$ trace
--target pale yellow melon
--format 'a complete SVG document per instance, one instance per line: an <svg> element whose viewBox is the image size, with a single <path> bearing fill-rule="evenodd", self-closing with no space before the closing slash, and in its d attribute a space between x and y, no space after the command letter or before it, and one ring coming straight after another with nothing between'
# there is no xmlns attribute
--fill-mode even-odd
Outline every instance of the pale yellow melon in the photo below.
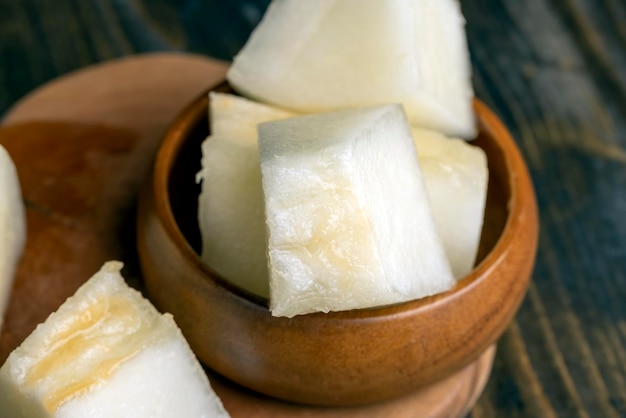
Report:
<svg viewBox="0 0 626 418"><path fill-rule="evenodd" d="M23 252L26 238L26 227L25 212L17 172L12 160L5 148L0 145L0 331L2 327L4 315L10 297L17 264Z"/></svg>
<svg viewBox="0 0 626 418"><path fill-rule="evenodd" d="M450 289L455 283L433 220L409 126L401 105L388 105L303 116L259 125L259 148L268 234L268 251L270 271L270 308L274 316L291 316L318 311L326 312L385 305L427 296Z"/></svg>
<svg viewBox="0 0 626 418"><path fill-rule="evenodd" d="M483 222L488 180L487 158L483 150L458 139L448 138L437 132L421 129L413 128L412 131L425 183L438 233L442 241L454 275L458 279L468 274L473 268L478 250Z"/></svg>
<svg viewBox="0 0 626 418"><path fill-rule="evenodd" d="M256 126L260 121L286 118L294 115L277 108L259 104L240 97L217 93L211 98L212 124L224 136L209 147L210 141L204 142L205 156L203 173L210 177L212 186L206 188L200 200L200 218L204 239L203 258L219 270L226 271L225 277L260 295L267 296L270 288L267 268L265 223L264 205L259 166ZM482 150L461 140L447 137L434 131L411 128L435 223L455 278L461 278L470 272L475 262L484 215L488 174L485 154ZM241 253L248 255L242 259Z"/></svg>
<svg viewBox="0 0 626 418"><path fill-rule="evenodd" d="M138 292L127 286L120 274L122 263L109 262L42 324L16 349L12 352L0 370L0 416L15 418L109 418L114 417L155 418L187 417L218 418L229 417L219 399L210 386L207 377L169 313L162 315Z"/></svg>
<svg viewBox="0 0 626 418"><path fill-rule="evenodd" d="M201 258L222 276L241 287L255 294L269 297L269 282L267 268L265 218L257 140L257 123L286 118L296 115L290 112L253 102L243 98L227 94L210 93L211 136L202 143L202 169L198 175L198 181L203 182L199 202L199 223L202 240Z"/></svg>
<svg viewBox="0 0 626 418"><path fill-rule="evenodd" d="M471 69L464 27L465 23L458 0L273 0L260 23L235 59L227 75L228 80L240 93L257 100L305 113L336 110L348 107L389 103L403 103L412 124L468 139L474 137L476 132L472 103Z"/></svg>

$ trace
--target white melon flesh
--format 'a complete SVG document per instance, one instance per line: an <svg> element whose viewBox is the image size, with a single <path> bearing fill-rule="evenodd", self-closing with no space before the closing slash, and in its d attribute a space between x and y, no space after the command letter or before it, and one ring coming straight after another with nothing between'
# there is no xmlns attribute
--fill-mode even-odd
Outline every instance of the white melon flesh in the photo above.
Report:
<svg viewBox="0 0 626 418"><path fill-rule="evenodd" d="M162 315L138 292L128 287L120 274L121 262L109 262L27 338L22 345L12 352L0 371L0 416L15 418L55 417L59 418L162 417L229 417L217 395L212 391L207 378L170 314Z"/></svg>
<svg viewBox="0 0 626 418"><path fill-rule="evenodd" d="M240 93L258 100L305 113L336 110L348 107L401 102L405 107L411 124L437 130L450 135L471 139L477 134L472 106L471 70L463 18L458 0L273 0L264 17L234 61L227 75L228 80Z"/></svg>
<svg viewBox="0 0 626 418"><path fill-rule="evenodd" d="M13 161L4 147L0 146L0 331L2 328L4 315L10 296L14 279L16 268L24 248L26 237L26 228L25 211L16 170Z"/></svg>
<svg viewBox="0 0 626 418"><path fill-rule="evenodd" d="M454 275L458 279L463 277L471 271L474 265L479 245L484 216L488 179L487 159L483 150L458 139L448 138L437 132L421 129L413 128L412 131L436 226Z"/></svg>
<svg viewBox="0 0 626 418"><path fill-rule="evenodd" d="M228 94L210 93L211 136L202 143L202 168L197 179L202 182L202 190L199 199L199 222L202 239L202 259L223 277L252 293L265 297L269 297L269 285L266 250L267 245L264 208L257 140L257 124L264 122L291 117L295 114Z"/></svg>
<svg viewBox="0 0 626 418"><path fill-rule="evenodd" d="M455 283L435 228L406 115L399 104L304 116L259 125L259 147L268 232L268 251L270 270L270 308L274 316L291 316L318 311L326 312L385 305L423 297L450 289Z"/></svg>

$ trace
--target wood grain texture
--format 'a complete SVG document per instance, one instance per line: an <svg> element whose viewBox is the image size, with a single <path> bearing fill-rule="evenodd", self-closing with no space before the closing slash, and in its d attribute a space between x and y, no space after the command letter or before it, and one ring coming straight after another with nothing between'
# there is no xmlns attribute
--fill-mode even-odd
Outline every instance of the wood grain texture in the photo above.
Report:
<svg viewBox="0 0 626 418"><path fill-rule="evenodd" d="M473 58L477 93L498 111L522 148L534 178L541 214L541 237L533 284L514 325L504 336L492 379L473 414L477 417L624 417L626 412L624 308L622 302L626 289L626 228L623 218L626 213L626 106L622 79L626 71L623 37L618 32L624 25L625 2L527 0L523 2L509 1L463 1Z"/></svg>
<svg viewBox="0 0 626 418"><path fill-rule="evenodd" d="M617 0L461 0L467 20L477 95L498 113L518 141L533 176L540 209L542 232L533 283L516 321L502 339L491 380L472 417L626 417L626 310L622 301L626 296L626 137L626 111L624 85L626 74L626 1ZM0 0L0 115L32 88L68 71L125 54L158 50L188 50L228 60L238 49L269 1L265 0L57 0Z"/></svg>

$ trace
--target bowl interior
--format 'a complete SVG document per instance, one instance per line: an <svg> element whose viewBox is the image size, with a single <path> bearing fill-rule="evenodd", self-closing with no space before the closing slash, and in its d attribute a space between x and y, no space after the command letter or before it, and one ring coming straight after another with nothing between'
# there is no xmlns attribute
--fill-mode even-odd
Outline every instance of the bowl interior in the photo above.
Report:
<svg viewBox="0 0 626 418"><path fill-rule="evenodd" d="M201 249L201 237L198 224L198 199L201 189L194 179L201 168L201 144L210 132L207 94L187 110L194 113L189 119L191 123L186 127L184 138L178 145L171 168L168 183L169 201L174 219L187 242L198 256L198 262L219 282L236 293L256 303L267 306L268 301L244 290L215 274L210 267L203 264L199 256ZM483 149L487 156L489 172L488 189L484 220L476 264L480 264L494 247L504 231L509 215L508 204L513 196L509 179L510 173L504 151L499 143L495 139L492 132L481 117L482 106L476 104L479 132L479 136L470 143ZM226 82L211 90L235 94ZM457 283L457 288L467 285L473 275L469 275ZM438 296L423 299L424 303Z"/></svg>

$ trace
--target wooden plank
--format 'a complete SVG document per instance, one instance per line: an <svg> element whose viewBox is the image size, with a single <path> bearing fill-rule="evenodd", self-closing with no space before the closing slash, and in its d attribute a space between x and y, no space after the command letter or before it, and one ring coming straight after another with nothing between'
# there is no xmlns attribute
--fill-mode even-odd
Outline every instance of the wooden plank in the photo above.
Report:
<svg viewBox="0 0 626 418"><path fill-rule="evenodd" d="M478 92L499 111L518 140L534 175L541 211L542 234L533 288L518 317L519 335L514 339L526 347L527 359L510 346L512 335L507 333L502 343L508 346L499 353L503 363L497 361L492 381L476 411L476 417L490 409L497 416L548 416L553 412L560 416L624 416L624 369L618 360L625 355L623 334L614 327L623 317L620 300L624 292L623 284L625 231L616 213L622 213L626 181L624 167L624 112L615 104L624 100L616 73L625 67L611 64L608 85L605 79L611 58L602 37L616 37L615 33L596 31L597 22L572 26L571 14L589 19L582 11L592 6L591 2L567 2L567 10L555 6L554 2L529 0L524 2L481 2L482 7L474 9L467 1L470 41L473 47ZM545 394L533 393L537 387L532 374L537 376ZM483 14L486 10L500 22L486 22ZM597 13L594 19L608 19L608 13ZM526 363L525 373L520 373L518 362ZM605 64L594 62L603 55ZM511 400L502 405L502 398Z"/></svg>

